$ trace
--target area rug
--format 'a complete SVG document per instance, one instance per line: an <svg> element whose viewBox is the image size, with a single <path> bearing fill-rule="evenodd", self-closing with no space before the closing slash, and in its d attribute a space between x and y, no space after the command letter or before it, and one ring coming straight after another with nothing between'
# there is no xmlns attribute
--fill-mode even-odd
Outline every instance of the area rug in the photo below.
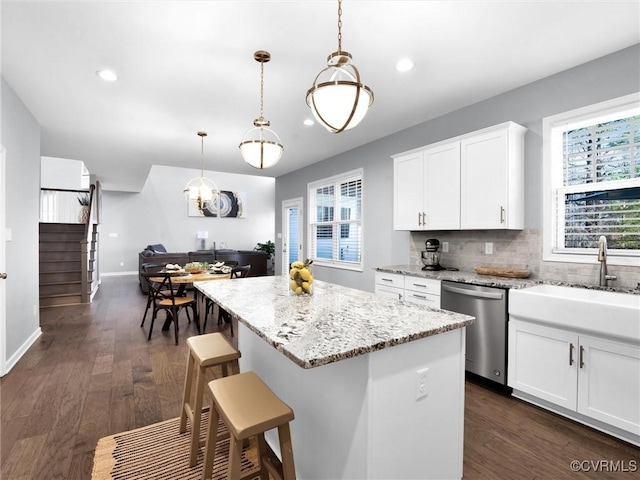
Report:
<svg viewBox="0 0 640 480"><path fill-rule="evenodd" d="M199 449L197 466L189 467L189 454L191 433L189 421L186 433L179 434L180 417L106 437L100 439L95 450L92 480L177 480L202 479L204 446ZM229 439L217 443L212 479L226 479L228 461ZM251 443L243 452L241 468L242 473L255 469L257 452ZM208 423L208 412L203 415L201 426L201 438L205 438L205 430ZM225 429L221 421L218 428L219 433Z"/></svg>

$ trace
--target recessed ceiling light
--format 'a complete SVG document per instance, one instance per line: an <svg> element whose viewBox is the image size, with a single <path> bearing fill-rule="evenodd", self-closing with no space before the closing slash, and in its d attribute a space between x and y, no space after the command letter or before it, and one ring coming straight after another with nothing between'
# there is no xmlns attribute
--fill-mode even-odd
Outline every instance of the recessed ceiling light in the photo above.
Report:
<svg viewBox="0 0 640 480"><path fill-rule="evenodd" d="M410 70L413 69L414 65L413 61L411 59L405 58L400 60L399 60L396 65L396 70L400 72L405 72Z"/></svg>
<svg viewBox="0 0 640 480"><path fill-rule="evenodd" d="M303 124L307 126L311 126L314 125L314 121L310 119L305 119L303 122Z"/></svg>
<svg viewBox="0 0 640 480"><path fill-rule="evenodd" d="M110 82L116 81L118 78L116 74L113 71L105 69L106 70L98 70L96 73L102 80Z"/></svg>

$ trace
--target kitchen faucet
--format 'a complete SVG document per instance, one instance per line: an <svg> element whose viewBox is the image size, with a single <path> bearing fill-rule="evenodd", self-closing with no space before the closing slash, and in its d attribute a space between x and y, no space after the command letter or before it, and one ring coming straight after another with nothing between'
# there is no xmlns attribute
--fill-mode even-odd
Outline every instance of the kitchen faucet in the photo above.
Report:
<svg viewBox="0 0 640 480"><path fill-rule="evenodd" d="M617 280L617 276L607 274L607 240L605 236L600 236L598 243L598 260L600 263L599 286L608 286L608 280Z"/></svg>

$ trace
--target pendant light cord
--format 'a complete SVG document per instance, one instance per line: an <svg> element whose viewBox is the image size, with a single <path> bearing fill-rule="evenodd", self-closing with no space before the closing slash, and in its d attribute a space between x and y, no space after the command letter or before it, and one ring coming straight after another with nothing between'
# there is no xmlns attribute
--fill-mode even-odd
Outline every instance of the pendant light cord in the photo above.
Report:
<svg viewBox="0 0 640 480"><path fill-rule="evenodd" d="M342 0L338 0L338 53L342 52L342 47L341 49L342 41L342 22L341 18L342 14Z"/></svg>
<svg viewBox="0 0 640 480"><path fill-rule="evenodd" d="M263 106L264 78L264 61L262 60L260 61L261 67L261 72L260 76L261 80L260 87L260 119L264 119L263 114Z"/></svg>

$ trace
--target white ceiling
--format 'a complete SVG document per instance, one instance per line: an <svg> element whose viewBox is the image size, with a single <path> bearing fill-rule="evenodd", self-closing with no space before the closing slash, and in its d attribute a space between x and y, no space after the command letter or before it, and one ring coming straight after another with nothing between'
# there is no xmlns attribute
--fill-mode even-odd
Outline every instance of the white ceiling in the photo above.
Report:
<svg viewBox="0 0 640 480"><path fill-rule="evenodd" d="M331 134L317 124L306 128L302 120L312 117L304 96L329 54L337 49L337 0L265 1L43 1L2 1L2 74L41 125L41 155L81 160L108 190L140 191L152 164L200 168L200 129L210 134L205 141L205 169L276 177L449 112L640 42L640 1L547 1L419 1L343 0L343 49L351 53L365 83L373 89L376 102L359 127L341 134ZM265 67L265 115L286 146L282 160L273 169L258 171L243 163L237 146L259 112L259 66L252 54L259 49L269 50L273 58ZM116 83L105 83L95 75L97 69L111 68L120 76ZM417 66L410 72L398 73L394 64L403 56L411 57Z"/></svg>

